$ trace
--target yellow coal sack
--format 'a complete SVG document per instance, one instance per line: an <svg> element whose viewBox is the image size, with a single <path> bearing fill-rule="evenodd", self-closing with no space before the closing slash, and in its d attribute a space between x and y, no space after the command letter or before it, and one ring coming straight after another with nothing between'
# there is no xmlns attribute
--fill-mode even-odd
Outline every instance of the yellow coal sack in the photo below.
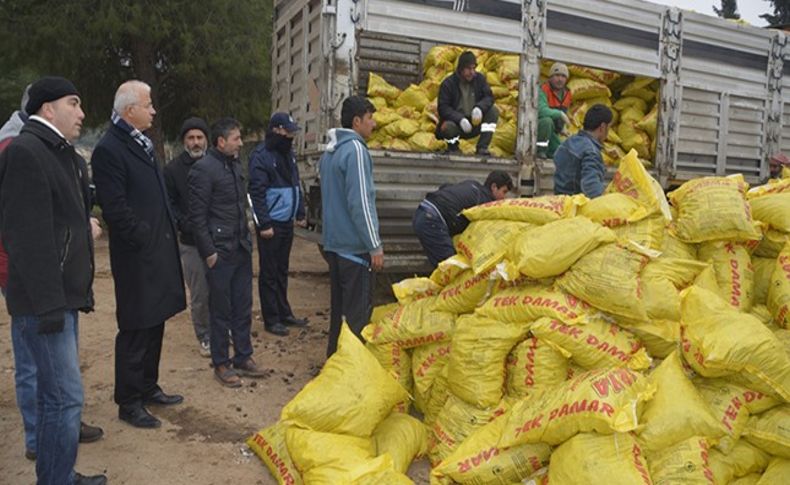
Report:
<svg viewBox="0 0 790 485"><path fill-rule="evenodd" d="M778 400L757 391L749 390L723 379L711 379L697 378L694 382L696 387L707 402L714 416L725 428L727 435L718 441L717 448L728 454L741 436L752 413L756 414L779 404Z"/></svg>
<svg viewBox="0 0 790 485"><path fill-rule="evenodd" d="M532 334L540 339L551 343L569 354L574 362L587 369L593 369L623 366L639 370L646 369L650 364L650 360L638 339L629 332L600 318L588 316L580 319L571 324L567 324L561 321L545 318L535 321L530 327Z"/></svg>
<svg viewBox="0 0 790 485"><path fill-rule="evenodd" d="M508 447L526 443L544 442L553 446L562 443L578 433L595 431L604 434L632 431L637 428L645 401L651 399L655 391L655 385L639 373L626 368L610 368L585 372L537 397L523 399L514 404L505 417L507 421L498 446Z"/></svg>
<svg viewBox="0 0 790 485"><path fill-rule="evenodd" d="M384 135L399 138L407 139L416 133L420 129L420 125L419 121L406 118L400 118L399 120L389 123L380 130ZM404 142L408 145L408 142Z"/></svg>
<svg viewBox="0 0 790 485"><path fill-rule="evenodd" d="M715 483L730 484L733 479L756 472L760 472L764 470L768 464L770 458L765 452L743 440L739 440L727 455L718 450L714 449L710 451L710 467L714 475Z"/></svg>
<svg viewBox="0 0 790 485"><path fill-rule="evenodd" d="M783 484L787 481L787 477L790 476L790 460L778 457L774 457L770 461L761 478L757 483L759 485L779 485Z"/></svg>
<svg viewBox="0 0 790 485"><path fill-rule="evenodd" d="M320 432L293 427L289 427L286 431L286 443L290 454L305 483L352 483L357 479L371 472L382 471L392 467L392 461L389 456L374 459L375 448L371 439L339 434Z"/></svg>
<svg viewBox="0 0 790 485"><path fill-rule="evenodd" d="M611 97L611 91L606 84L590 79L577 78L569 80L567 87L571 90L573 98L576 101L604 96L602 97Z"/></svg>
<svg viewBox="0 0 790 485"><path fill-rule="evenodd" d="M375 428L390 412L397 403L408 399L408 394L389 373L384 370L372 354L367 350L359 339L344 324L341 329L337 352L328 359L318 376L307 384L281 411L281 420L303 427L319 431L352 435L362 437L369 437Z"/></svg>
<svg viewBox="0 0 790 485"><path fill-rule="evenodd" d="M775 268L776 262L775 258L765 258L752 255L752 266L754 269L754 277L753 300L754 305L765 305L767 302L767 298L771 277Z"/></svg>
<svg viewBox="0 0 790 485"><path fill-rule="evenodd" d="M370 71L369 73L367 93L368 97L380 97L392 102L393 102L397 99L401 92L398 88L390 84L380 76Z"/></svg>
<svg viewBox="0 0 790 485"><path fill-rule="evenodd" d="M724 426L715 419L707 403L684 373L680 357L675 351L657 367L650 376L656 386L656 392L652 400L647 403L641 420L646 424L638 432L640 441L647 450L657 451L695 436L700 436L715 440L725 435Z"/></svg>
<svg viewBox="0 0 790 485"><path fill-rule="evenodd" d="M597 223L607 227L616 227L624 224L638 221L648 216L648 209L635 199L623 193L607 193L589 201L578 209L578 214L584 216Z"/></svg>
<svg viewBox="0 0 790 485"><path fill-rule="evenodd" d="M411 369L411 359L407 351L401 348L399 344L395 343L386 343L377 345L368 343L366 347L377 360L384 370L389 372L407 392L411 392L413 385L413 379ZM409 400L396 404L396 409L401 412L408 412Z"/></svg>
<svg viewBox="0 0 790 485"><path fill-rule="evenodd" d="M419 86L412 84L400 94L394 102L394 107L398 108L402 106L408 106L413 108L417 111L422 111L426 105L430 102L430 100L425 90Z"/></svg>
<svg viewBox="0 0 790 485"><path fill-rule="evenodd" d="M427 429L420 421L413 417L402 413L393 413L379 424L372 435L376 456L387 453L392 457L395 470L405 474L414 458L427 453Z"/></svg>
<svg viewBox="0 0 790 485"><path fill-rule="evenodd" d="M261 430L250 437L246 441L247 446L262 460L279 485L302 485L302 479L291 458L285 440L285 436L288 426L281 422L277 423Z"/></svg>
<svg viewBox="0 0 790 485"><path fill-rule="evenodd" d="M754 416L750 418L744 431L744 436L747 441L753 445L772 455L790 459L790 405L784 404L784 405L771 409L760 415Z"/></svg>
<svg viewBox="0 0 790 485"><path fill-rule="evenodd" d="M430 278L431 280L441 287L445 287L464 271L471 267L466 258L460 255L456 254L440 262L435 270L431 273Z"/></svg>
<svg viewBox="0 0 790 485"><path fill-rule="evenodd" d="M529 327L524 324L504 324L498 321L473 315L461 315L457 321L452 344L453 348L448 365L448 382L451 392L465 401L480 408L494 406L502 400L505 380L505 362L510 351L517 343L526 337Z"/></svg>
<svg viewBox="0 0 790 485"><path fill-rule="evenodd" d="M434 310L449 312L457 314L467 313L472 311L479 305L483 303L490 293L496 277L494 268L477 274L471 269L466 270L458 275L455 279L442 289L437 298L434 306Z"/></svg>
<svg viewBox="0 0 790 485"><path fill-rule="evenodd" d="M476 310L477 314L500 321L511 323L530 322L543 317L547 317L567 321L571 321L590 311L590 306L576 297L558 290L538 285L520 286L505 289L497 293Z"/></svg>
<svg viewBox="0 0 790 485"><path fill-rule="evenodd" d="M639 320L647 320L647 314L639 287L639 274L650 258L646 255L616 244L604 244L583 257L568 271L556 281L556 285L563 290L602 310L628 318Z"/></svg>
<svg viewBox="0 0 790 485"><path fill-rule="evenodd" d="M712 264L719 288L719 295L735 309L746 312L750 310L754 300L753 292L754 286L754 271L750 255L747 249L741 244L729 241L714 241L700 244L698 248L698 260Z"/></svg>
<svg viewBox="0 0 790 485"><path fill-rule="evenodd" d="M404 304L426 297L438 295L442 288L429 278L421 277L413 277L404 279L391 285L392 291L399 303Z"/></svg>
<svg viewBox="0 0 790 485"><path fill-rule="evenodd" d="M527 223L502 220L480 220L471 222L465 231L455 239L455 246L458 253L464 255L470 263L475 274L479 274L490 270L504 258L513 240L519 235L534 226Z"/></svg>
<svg viewBox="0 0 790 485"><path fill-rule="evenodd" d="M745 199L746 183L741 174L724 177L705 177L688 181L669 195L670 200L678 209L678 217L670 224L670 229L681 241L694 243L720 239L749 240L759 239L761 235L754 227L749 204Z"/></svg>
<svg viewBox="0 0 790 485"><path fill-rule="evenodd" d="M402 348L406 349L434 342L450 340L456 317L451 313L434 310L437 297L427 297L398 307L394 312L386 314L380 321L371 323L363 329L362 334L366 341L373 344L396 343Z"/></svg>
<svg viewBox="0 0 790 485"><path fill-rule="evenodd" d="M692 260L697 260L697 250L695 245L690 244L680 241L677 237L670 233L665 233L660 250L661 254L658 258L674 258Z"/></svg>
<svg viewBox="0 0 790 485"><path fill-rule="evenodd" d="M486 485L497 485L505 483L518 483L539 470L548 463L551 452L549 445L541 443L521 445L509 448L498 448L497 443L502 433L505 420L501 416L474 432L454 451L448 456L431 472L432 480L437 480L442 483L449 479L456 483Z"/></svg>
<svg viewBox="0 0 790 485"><path fill-rule="evenodd" d="M462 399L450 394L432 426L428 444L430 462L435 466L453 452L470 435L476 430L484 426L496 417L505 413L509 406L504 399L499 405L482 409L467 403Z"/></svg>
<svg viewBox="0 0 790 485"><path fill-rule="evenodd" d="M654 484L710 485L714 483L714 475L710 465L710 444L706 438L699 436L694 436L663 449L647 453L650 473Z"/></svg>
<svg viewBox="0 0 790 485"><path fill-rule="evenodd" d="M462 213L469 221L488 220L504 220L524 222L540 225L575 215L577 206L587 197L579 196L552 195L532 198L508 198L490 202L466 209Z"/></svg>
<svg viewBox="0 0 790 485"><path fill-rule="evenodd" d="M764 226L763 229L763 238L754 250L753 254L760 257L777 258L782 249L790 240L790 233L781 232Z"/></svg>
<svg viewBox="0 0 790 485"><path fill-rule="evenodd" d="M685 361L699 374L706 377L720 377L729 376L741 378L749 383L747 387L768 394L780 397L786 401L790 400L790 356L776 336L760 321L748 314L738 312L712 292L695 285L681 292L682 304L682 342L681 347Z"/></svg>
<svg viewBox="0 0 790 485"><path fill-rule="evenodd" d="M417 403L425 402L437 377L449 360L449 356L451 348L451 342L442 342L426 345L414 348L412 352L412 363L411 367L414 381L415 397Z"/></svg>
<svg viewBox="0 0 790 485"><path fill-rule="evenodd" d="M777 259L770 281L767 296L767 306L773 318L773 322L780 327L785 328L790 328L790 241L784 247Z"/></svg>
<svg viewBox="0 0 790 485"><path fill-rule="evenodd" d="M602 435L594 433L581 433L561 445L552 453L548 476L550 484L577 485L587 485L595 483L603 483L615 485L653 484L643 451L632 435L627 433L619 433L612 435Z"/></svg>
<svg viewBox="0 0 790 485"><path fill-rule="evenodd" d="M603 243L615 242L615 235L611 230L591 221L585 217L575 217L548 223L539 227L533 228L518 235L514 238L510 251L510 258L517 266L520 272L529 277L539 279L561 274L569 268L580 258Z"/></svg>
<svg viewBox="0 0 790 485"><path fill-rule="evenodd" d="M664 238L666 234L666 220L661 215L654 215L638 221L614 227L612 229L620 242L633 242L638 244L645 248L652 250L657 251L662 247ZM661 256L655 252L654 256Z"/></svg>
<svg viewBox="0 0 790 485"><path fill-rule="evenodd" d="M790 192L790 179L786 178L780 179L770 179L767 184L753 187L747 192L747 197L749 200L767 195L774 194L786 193Z"/></svg>
<svg viewBox="0 0 790 485"><path fill-rule="evenodd" d="M651 138L655 138L657 129L657 120L658 116L657 112L658 104L656 104L642 119L638 121L636 126L641 129L648 133Z"/></svg>
<svg viewBox="0 0 790 485"><path fill-rule="evenodd" d="M568 372L570 355L556 346L535 337L529 337L513 348L506 361L506 370L507 374L506 391L508 396L521 398L528 396L540 389L556 385L566 380Z"/></svg>
<svg viewBox="0 0 790 485"><path fill-rule="evenodd" d="M648 209L649 213L661 214L667 221L672 219L669 203L660 184L649 174L639 159L637 151L629 151L621 161L612 181L605 190L605 194L618 193L624 194L636 200Z"/></svg>

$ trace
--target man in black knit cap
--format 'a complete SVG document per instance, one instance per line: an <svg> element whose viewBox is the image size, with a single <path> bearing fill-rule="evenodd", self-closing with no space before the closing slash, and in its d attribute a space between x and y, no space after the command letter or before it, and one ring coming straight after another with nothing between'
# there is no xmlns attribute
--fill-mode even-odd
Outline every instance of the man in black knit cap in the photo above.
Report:
<svg viewBox="0 0 790 485"><path fill-rule="evenodd" d="M459 55L456 71L443 80L439 90L438 101L439 120L436 131L436 138L448 142L448 153L459 152L459 138L470 139L479 135L475 153L485 156L490 155L489 148L496 127L499 113L494 103L493 95L484 75L476 71L476 58L470 50Z"/></svg>

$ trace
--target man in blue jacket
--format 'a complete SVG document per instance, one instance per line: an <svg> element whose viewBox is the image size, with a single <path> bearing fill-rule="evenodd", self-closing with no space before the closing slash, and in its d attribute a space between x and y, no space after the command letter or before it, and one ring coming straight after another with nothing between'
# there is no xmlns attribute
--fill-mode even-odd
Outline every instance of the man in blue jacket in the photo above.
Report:
<svg viewBox="0 0 790 485"><path fill-rule="evenodd" d="M560 195L570 195L582 193L588 197L593 198L602 195L605 188L605 168L601 154L602 144L607 137L609 126L612 120L612 112L606 105L596 104L589 109L585 116L583 124L583 130L565 140L557 150L554 156L555 167L554 182L554 193Z"/></svg>
<svg viewBox="0 0 790 485"><path fill-rule="evenodd" d="M372 176L372 161L365 142L370 136L377 123L371 118L376 109L365 97L352 96L344 100L341 111L341 128L330 130L327 150L321 158L319 167L322 199L322 240L324 253L329 265L331 285L331 315L327 355L331 356L335 351L343 317L357 336L368 322L372 311L373 271L381 271L384 257L375 203L375 189Z"/></svg>
<svg viewBox="0 0 790 485"><path fill-rule="evenodd" d="M264 327L267 332L280 336L289 335L288 325L303 326L307 324L307 320L295 318L288 301L287 294L289 263L294 234L294 226L307 227L297 165L292 147L294 135L301 129L289 114L278 112L271 116L265 140L257 146L251 155L249 165L249 188L257 235L259 261L259 296Z"/></svg>

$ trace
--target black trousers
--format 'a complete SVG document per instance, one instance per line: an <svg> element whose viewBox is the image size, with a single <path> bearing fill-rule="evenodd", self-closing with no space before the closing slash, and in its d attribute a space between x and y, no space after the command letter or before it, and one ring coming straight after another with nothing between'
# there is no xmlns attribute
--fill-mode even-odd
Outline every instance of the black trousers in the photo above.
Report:
<svg viewBox="0 0 790 485"><path fill-rule="evenodd" d="M141 404L143 398L159 389L158 383L159 367L164 330L164 322L156 326L144 329L128 330L120 329L116 337L115 348L115 383L114 400L120 406Z"/></svg>
<svg viewBox="0 0 790 485"><path fill-rule="evenodd" d="M325 256L329 265L331 300L331 313L327 357L331 356L336 350L342 322L344 318L352 332L361 338L361 331L369 322L372 311L372 299L375 282L375 275L370 269L370 257L367 253L354 256L368 264L366 265L352 261L333 252L325 252Z"/></svg>
<svg viewBox="0 0 790 485"><path fill-rule="evenodd" d="M209 286L210 336L211 358L215 368L221 365L227 366L231 364L241 365L253 355L251 340L252 285L252 258L250 253L239 245L232 253L220 255L214 267L207 270ZM232 360L229 353L229 346L232 341L234 353Z"/></svg>
<svg viewBox="0 0 790 485"><path fill-rule="evenodd" d="M289 265L289 261L294 235L293 223L273 225L274 233L272 238L266 240L257 235L259 262L259 270L258 285L262 316L265 326L271 326L277 323L282 323L285 318L294 317L287 297Z"/></svg>

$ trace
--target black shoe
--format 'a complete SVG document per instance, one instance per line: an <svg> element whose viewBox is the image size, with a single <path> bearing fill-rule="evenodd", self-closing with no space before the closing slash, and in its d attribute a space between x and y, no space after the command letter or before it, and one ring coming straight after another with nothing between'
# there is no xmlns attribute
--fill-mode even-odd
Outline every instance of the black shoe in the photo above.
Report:
<svg viewBox="0 0 790 485"><path fill-rule="evenodd" d="M119 419L126 422L135 427L148 429L161 427L161 421L152 415L141 405L128 407L120 406L119 409Z"/></svg>
<svg viewBox="0 0 790 485"><path fill-rule="evenodd" d="M308 325L308 319L304 318L297 318L293 316L283 318L283 324L287 326L296 326L300 327Z"/></svg>
<svg viewBox="0 0 790 485"><path fill-rule="evenodd" d="M286 326L281 323L277 323L270 325L265 325L264 327L265 331L278 336L285 336L289 335L289 330Z"/></svg>
<svg viewBox="0 0 790 485"><path fill-rule="evenodd" d="M459 144L457 143L447 143L447 148L444 153L447 154L456 154L460 152Z"/></svg>
<svg viewBox="0 0 790 485"><path fill-rule="evenodd" d="M482 147L478 147L476 150L476 155L483 156L489 156L492 154L491 153L486 146L486 148Z"/></svg>
<svg viewBox="0 0 790 485"><path fill-rule="evenodd" d="M143 399L143 405L174 405L179 404L183 402L183 396L177 394L169 395L163 392L161 389L157 389L156 391Z"/></svg>
<svg viewBox="0 0 790 485"><path fill-rule="evenodd" d="M37 456L36 452L32 451L33 450L26 449L24 454L25 458L31 461L36 461Z"/></svg>
<svg viewBox="0 0 790 485"><path fill-rule="evenodd" d="M82 443L87 443L94 442L98 440L103 436L103 432L102 428L89 425L81 421L80 425L79 442Z"/></svg>
<svg viewBox="0 0 790 485"><path fill-rule="evenodd" d="M85 476L75 472L75 485L105 485L107 482L107 477L103 474L101 475Z"/></svg>

